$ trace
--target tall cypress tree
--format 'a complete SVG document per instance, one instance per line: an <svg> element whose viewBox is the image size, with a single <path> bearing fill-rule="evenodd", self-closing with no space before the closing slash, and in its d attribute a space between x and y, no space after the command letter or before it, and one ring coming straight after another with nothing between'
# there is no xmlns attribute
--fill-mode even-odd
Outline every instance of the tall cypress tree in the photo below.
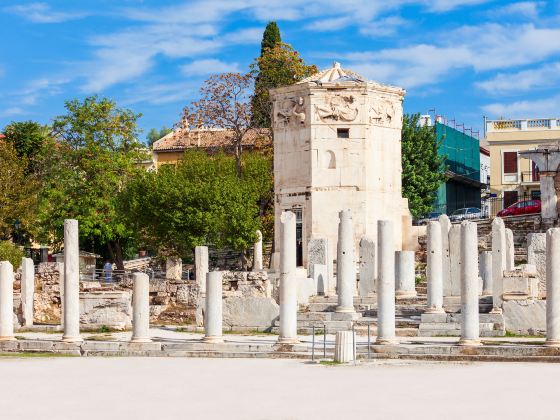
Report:
<svg viewBox="0 0 560 420"><path fill-rule="evenodd" d="M281 37L279 27L275 21L272 21L267 24L263 34L263 38L261 42L261 50L260 55L262 58L267 49L272 49L281 42Z"/></svg>

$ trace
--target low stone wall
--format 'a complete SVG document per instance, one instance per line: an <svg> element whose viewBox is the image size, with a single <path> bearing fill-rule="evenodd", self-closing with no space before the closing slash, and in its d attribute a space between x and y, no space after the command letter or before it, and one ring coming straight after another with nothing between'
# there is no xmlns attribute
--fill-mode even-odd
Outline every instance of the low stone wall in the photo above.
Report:
<svg viewBox="0 0 560 420"><path fill-rule="evenodd" d="M224 294L224 328L248 327L265 328L272 325L278 314L278 306L272 297L272 287L266 272L224 272L223 286ZM104 326L116 329L130 329L132 321L132 279L127 279L117 284L102 284L98 282L80 282L80 322L83 328L96 329ZM197 325L202 327L204 302L199 286L195 281L160 279L152 279L150 283L150 322L154 324ZM60 274L56 263L40 264L35 276L34 324L61 324ZM14 311L20 318L21 314L20 287L20 273L16 273L16 280L14 284Z"/></svg>

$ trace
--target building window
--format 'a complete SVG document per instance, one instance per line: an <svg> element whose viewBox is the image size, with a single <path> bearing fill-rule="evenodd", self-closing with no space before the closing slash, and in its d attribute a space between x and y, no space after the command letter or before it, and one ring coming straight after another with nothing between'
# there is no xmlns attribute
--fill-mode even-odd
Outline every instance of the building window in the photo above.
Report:
<svg viewBox="0 0 560 420"><path fill-rule="evenodd" d="M337 137L340 138L349 138L349 128L337 128Z"/></svg>
<svg viewBox="0 0 560 420"><path fill-rule="evenodd" d="M518 155L517 151L502 151L503 169L503 183L518 183Z"/></svg>

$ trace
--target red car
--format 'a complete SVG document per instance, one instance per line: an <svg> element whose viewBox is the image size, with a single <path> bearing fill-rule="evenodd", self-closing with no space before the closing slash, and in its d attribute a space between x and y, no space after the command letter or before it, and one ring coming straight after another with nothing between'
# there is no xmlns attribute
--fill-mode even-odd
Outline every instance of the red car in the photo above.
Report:
<svg viewBox="0 0 560 420"><path fill-rule="evenodd" d="M500 211L497 214L498 217L512 216L529 214L540 213L541 211L541 201L537 199L532 199L526 200L519 201Z"/></svg>

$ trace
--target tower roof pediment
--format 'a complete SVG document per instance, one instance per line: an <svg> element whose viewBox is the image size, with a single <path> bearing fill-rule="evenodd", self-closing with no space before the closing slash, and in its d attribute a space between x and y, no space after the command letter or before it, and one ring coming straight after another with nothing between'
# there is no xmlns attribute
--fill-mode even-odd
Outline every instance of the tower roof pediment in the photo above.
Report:
<svg viewBox="0 0 560 420"><path fill-rule="evenodd" d="M367 82L366 78L352 71L347 69L343 69L339 62L334 62L332 67L321 71L298 82L297 84L311 83L314 82L319 84L326 83L334 82L338 83L345 82L359 82L357 83Z"/></svg>

